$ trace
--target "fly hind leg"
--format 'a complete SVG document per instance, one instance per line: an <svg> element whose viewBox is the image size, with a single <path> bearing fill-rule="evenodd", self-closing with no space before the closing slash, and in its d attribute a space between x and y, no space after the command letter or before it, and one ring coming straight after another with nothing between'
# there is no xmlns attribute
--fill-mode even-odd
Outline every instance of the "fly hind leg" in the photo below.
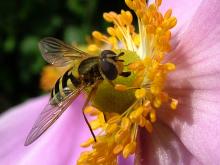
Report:
<svg viewBox="0 0 220 165"><path fill-rule="evenodd" d="M96 138L95 134L94 133L88 120L86 116L84 111L88 104L91 99L92 99L96 92L97 91L99 82L96 82L93 86L90 92L89 91L89 95L88 95L86 100L84 104L82 109L83 115L84 118L86 123L88 126L91 133L93 137L95 142L97 141Z"/></svg>

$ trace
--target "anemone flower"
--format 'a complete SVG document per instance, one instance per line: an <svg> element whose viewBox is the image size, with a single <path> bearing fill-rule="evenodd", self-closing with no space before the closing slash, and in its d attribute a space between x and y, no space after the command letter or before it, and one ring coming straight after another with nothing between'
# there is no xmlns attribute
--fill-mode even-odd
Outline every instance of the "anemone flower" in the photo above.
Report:
<svg viewBox="0 0 220 165"><path fill-rule="evenodd" d="M107 124L103 120L103 114L97 110L112 109L111 101L103 90L109 90L105 86L101 87L91 107L87 109L87 113L95 114L97 118L91 122L92 128L102 132L97 135L97 143L93 139L85 140L90 137L81 113L83 98L79 97L51 128L39 139L33 144L27 147L23 146L27 133L39 113L48 100L47 96L31 100L10 110L0 117L0 142L1 146L0 155L0 164L77 164L116 164L156 164L218 164L219 158L218 149L220 145L219 135L220 135L219 119L220 77L220 54L220 12L219 14L220 4L217 0L201 1L203 0L185 1L181 0L172 2L168 0L162 4L160 0L147 7L144 0L125 0L128 7L134 11L138 17L139 33L135 32L131 23L133 18L130 12L123 11L119 14L112 12L103 14L106 21L114 23L113 27L108 28L109 37L96 31L93 35L95 39L111 45L113 50L120 48L128 55L138 56L139 61L129 64L128 69L137 74L132 83L139 87L135 90L132 104L122 113L109 114ZM116 105L118 109L127 100L113 94L117 99ZM83 151L79 144L83 142L84 147L91 146L90 151ZM117 90L125 90L130 87L118 84ZM94 50L98 45L89 45ZM121 155L129 159L117 158ZM159 11L166 14L162 17ZM131 156L134 152L135 161ZM176 17L179 22L176 27ZM122 79L123 84L129 85ZM98 95L102 96L101 102ZM172 11L175 17L171 16ZM101 105L104 101L105 106Z"/></svg>

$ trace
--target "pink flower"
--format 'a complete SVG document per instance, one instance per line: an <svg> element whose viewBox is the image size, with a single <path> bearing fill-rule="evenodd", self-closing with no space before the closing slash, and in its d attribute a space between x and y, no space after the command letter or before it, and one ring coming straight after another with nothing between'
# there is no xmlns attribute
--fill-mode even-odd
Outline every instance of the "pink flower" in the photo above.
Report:
<svg viewBox="0 0 220 165"><path fill-rule="evenodd" d="M177 1L171 0L167 0L162 4L161 9L173 8L173 14L177 17L178 23L173 34L173 51L171 52L169 60L176 64L176 71L169 75L167 86L167 90L170 95L178 99L179 103L177 111L165 111L162 107L157 115L159 120L154 125L154 130L152 134L147 133L146 130L140 130L138 140L138 148L135 161L138 164L217 164L220 160L218 150L220 146L220 119L220 105L219 101L220 97L220 14L220 3L216 0L211 0L207 1L197 0L188 1L182 0ZM23 145L28 132L40 112L49 99L46 95L29 101L21 105L11 109L0 117L0 142L1 146L0 153L0 164L15 165L32 165L37 164L46 165L51 164L55 165L66 164L75 164L82 150L79 145L91 135L82 116L81 109L83 102L83 98L78 98L73 104L47 132L34 143L27 147ZM128 161L120 159L120 164L134 164L131 157Z"/></svg>
<svg viewBox="0 0 220 165"><path fill-rule="evenodd" d="M43 96L27 101L20 105L10 109L4 114L1 115L0 120L0 142L1 146L0 153L0 164L5 165L46 165L50 164L57 165L63 165L61 164L71 165L76 164L76 161L83 150L80 146L81 143L90 137L90 133L81 113L81 108L84 102L82 97L79 97L72 105L46 133L35 142L31 145L27 147L23 146L28 133L42 109L47 103L49 98L48 96ZM131 158L127 160L119 159L123 162L131 162Z"/></svg>
<svg viewBox="0 0 220 165"><path fill-rule="evenodd" d="M141 130L139 136L139 148L137 160L138 164L214 164L219 164L220 159L219 155L220 139L220 82L220 6L219 1L215 0L204 1L200 0L188 1L173 1L169 0L165 2L166 7L171 7L178 20L177 28L176 28L174 40L175 45L174 50L170 56L170 60L176 64L177 70L170 75L167 85L168 92L173 96L179 100L178 110L174 112L166 111L163 108L159 114L160 123L156 123L154 131L152 135L150 135Z"/></svg>

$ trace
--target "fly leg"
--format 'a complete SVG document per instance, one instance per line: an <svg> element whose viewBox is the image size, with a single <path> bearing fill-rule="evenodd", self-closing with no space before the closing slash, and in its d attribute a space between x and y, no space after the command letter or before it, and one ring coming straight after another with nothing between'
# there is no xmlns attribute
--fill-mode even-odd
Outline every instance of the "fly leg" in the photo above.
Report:
<svg viewBox="0 0 220 165"><path fill-rule="evenodd" d="M91 133L93 137L95 142L97 141L94 133L85 114L84 111L87 106L89 102L95 94L98 88L98 86L99 82L98 82L96 83L95 83L90 92L89 95L88 95L86 100L84 104L82 109L83 115L84 118L86 123L88 126Z"/></svg>

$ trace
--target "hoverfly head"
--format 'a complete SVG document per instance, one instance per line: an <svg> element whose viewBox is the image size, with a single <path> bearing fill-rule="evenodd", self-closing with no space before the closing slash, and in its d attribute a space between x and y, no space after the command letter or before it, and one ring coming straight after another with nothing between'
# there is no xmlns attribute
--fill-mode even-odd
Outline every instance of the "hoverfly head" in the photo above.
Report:
<svg viewBox="0 0 220 165"><path fill-rule="evenodd" d="M124 55L124 52L117 54L114 52L110 50L105 50L101 52L100 63L101 72L104 74L107 79L112 80L116 79L118 75L120 75L126 77L128 77L130 74L129 75L127 74L124 76L123 71L124 66L123 62L125 61L118 58L123 55Z"/></svg>

